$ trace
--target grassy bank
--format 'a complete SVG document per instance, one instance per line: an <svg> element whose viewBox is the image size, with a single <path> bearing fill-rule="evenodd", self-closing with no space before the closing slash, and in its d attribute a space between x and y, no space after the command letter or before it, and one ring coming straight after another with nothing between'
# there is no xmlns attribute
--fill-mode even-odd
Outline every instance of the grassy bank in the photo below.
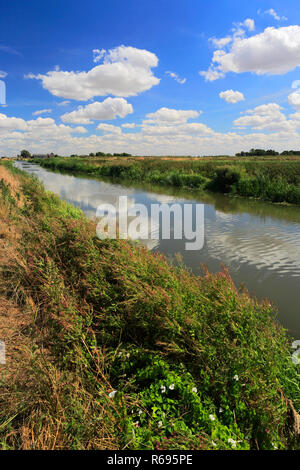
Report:
<svg viewBox="0 0 300 470"><path fill-rule="evenodd" d="M7 227L1 235L3 256L0 281L3 300L13 302L27 317L25 327L16 322L15 347L21 342L26 345L17 361L9 349L8 354L15 371L13 375L2 365L0 404L0 446L4 449L283 449L299 448L299 412L300 407L299 370L291 361L290 340L274 320L274 309L267 301L261 304L250 298L247 292L238 292L226 270L215 275L206 272L200 277L194 276L184 268L168 264L161 254L152 254L142 247L123 240L101 241L97 238L94 223L86 219L81 212L45 190L38 181L14 169L0 165L0 205L1 227Z"/></svg>
<svg viewBox="0 0 300 470"><path fill-rule="evenodd" d="M246 197L252 197L278 203L283 202L294 204L300 204L300 157L275 157L240 158L230 157L173 159L155 158L148 157L144 158L133 157L129 158L95 158L91 157L87 158L74 157L70 158L51 158L43 160L39 159L35 161L45 167L51 169L69 171L101 177L107 177L136 182L142 182L195 190L208 190Z"/></svg>

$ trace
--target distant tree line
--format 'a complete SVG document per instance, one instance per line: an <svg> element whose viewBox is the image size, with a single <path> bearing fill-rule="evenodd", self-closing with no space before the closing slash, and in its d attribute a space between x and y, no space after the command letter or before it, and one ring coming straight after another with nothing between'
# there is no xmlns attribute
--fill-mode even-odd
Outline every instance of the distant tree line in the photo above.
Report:
<svg viewBox="0 0 300 470"><path fill-rule="evenodd" d="M94 153L90 153L89 156L92 157L97 156L95 157L110 156L118 156L127 157L132 156L131 154L123 152L124 153L113 153L115 154L101 152L98 152Z"/></svg>
<svg viewBox="0 0 300 470"><path fill-rule="evenodd" d="M114 156L121 157L131 157L132 155L128 153L122 152L124 153L113 153L115 154L100 152L100 151L95 153L91 153L88 155L80 155L80 157L88 157L86 156L93 157L110 157ZM20 157L24 158L28 158L32 157L31 153L27 150L26 151L25 149L20 152ZM73 154L69 156L72 157L78 157L78 155L77 154ZM56 157L58 157L58 155L51 153L52 154L47 154Z"/></svg>
<svg viewBox="0 0 300 470"><path fill-rule="evenodd" d="M24 159L33 157L37 156L37 157L42 155L40 154L36 154L38 155L31 154L28 150L24 149L23 149L17 157L20 157ZM52 153L44 154L44 156L53 157L58 157L58 155L51 152Z"/></svg>
<svg viewBox="0 0 300 470"><path fill-rule="evenodd" d="M240 153L236 153L236 156L240 157L249 156L269 156L288 155L300 155L300 151L288 150L286 150L280 153L275 151L275 150L270 149L266 150L262 149L252 149L248 152L241 151Z"/></svg>
<svg viewBox="0 0 300 470"><path fill-rule="evenodd" d="M286 150L282 152L281 155L300 155L300 151L288 150Z"/></svg>

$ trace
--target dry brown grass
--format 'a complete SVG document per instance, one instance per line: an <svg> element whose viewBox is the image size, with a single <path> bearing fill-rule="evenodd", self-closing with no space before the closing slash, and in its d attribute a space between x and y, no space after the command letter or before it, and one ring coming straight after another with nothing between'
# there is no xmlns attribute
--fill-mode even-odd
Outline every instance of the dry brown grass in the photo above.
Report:
<svg viewBox="0 0 300 470"><path fill-rule="evenodd" d="M118 449L117 441L112 432L113 426L118 426L116 419L100 400L95 402L94 397L87 392L76 373L62 371L56 364L55 358L51 356L49 345L49 334L43 325L36 326L36 319L39 313L39 306L35 304L29 292L24 289L21 283L12 285L6 278L19 266L26 275L29 269L25 259L21 257L19 250L22 233L34 225L34 221L24 219L20 214L19 209L26 199L22 195L22 176L11 174L8 169L0 165L0 178L9 188L12 196L21 195L16 207L9 206L0 196L0 339L6 343L6 364L0 365L0 432L5 434L5 440L0 442L0 449L39 450L53 450L70 449L74 444L67 429L70 420L77 406L81 407L82 419L91 422L95 415L104 420L85 438L84 449ZM113 389L109 383L104 383L104 397ZM99 386L102 381L101 363L99 361ZM104 425L107 420L112 425Z"/></svg>
<svg viewBox="0 0 300 470"><path fill-rule="evenodd" d="M7 382L15 378L16 374L20 369L20 364L24 362L24 360L28 361L28 351L30 348L30 340L26 332L31 323L31 319L27 313L21 310L21 308L12 301L7 299L2 295L0 298L0 338L5 341L6 349L6 365L0 365L0 369L3 380Z"/></svg>
<svg viewBox="0 0 300 470"><path fill-rule="evenodd" d="M13 299L7 297L1 292L0 299L0 338L5 341L6 347L6 365L0 365L0 370L5 381L9 380L14 377L24 359L25 353L29 346L29 339L25 332L31 322L28 312L21 309ZM0 201L0 262L1 270L10 264L11 260L17 256L17 241L19 237L19 231L17 226L11 222L11 215L7 205ZM8 169L0 165L0 177L10 188L12 195L20 194L20 181L18 177L10 173ZM5 286L0 282L1 291L5 291Z"/></svg>
<svg viewBox="0 0 300 470"><path fill-rule="evenodd" d="M18 250L18 242L22 229L21 225L14 220L15 213L0 197L0 339L5 342L6 352L6 363L0 365L0 404L7 406L8 416L11 409L11 415L12 417L18 408L15 401L16 397L12 392L16 384L23 383L27 387L31 382L28 372L31 359L32 340L30 336L30 331L33 325L33 318L32 314L34 305L30 305L30 299L21 307L18 303L18 298L17 293L11 290L7 291L6 287L5 273L7 270L14 269L14 261L20 257ZM3 180L9 188L12 195L17 202L17 207L22 207L24 199L21 194L21 182L19 177L9 172L8 169L0 165L0 180ZM0 423L0 429L8 423Z"/></svg>
<svg viewBox="0 0 300 470"><path fill-rule="evenodd" d="M21 188L21 183L20 178L10 172L7 168L2 165L0 165L0 180L4 181L6 185L8 185L11 191L12 196L17 200L18 207L22 207L24 202L24 198L22 197Z"/></svg>

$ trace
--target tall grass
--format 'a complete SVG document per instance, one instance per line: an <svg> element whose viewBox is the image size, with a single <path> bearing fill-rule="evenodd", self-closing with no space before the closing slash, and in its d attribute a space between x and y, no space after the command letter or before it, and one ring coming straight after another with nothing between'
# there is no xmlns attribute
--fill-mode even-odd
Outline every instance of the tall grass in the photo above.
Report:
<svg viewBox="0 0 300 470"><path fill-rule="evenodd" d="M85 219L82 213L45 190L36 180L23 177L22 192L26 202L22 207L13 206L15 221L22 235L16 242L16 255L7 267L3 266L2 275L7 291L34 314L28 334L32 341L31 364L26 366L26 383L6 383L11 398L7 406L3 398L0 414L0 441L3 448L187 449L291 449L299 446L293 424L300 406L299 371L290 358L290 341L281 327L275 321L274 307L267 302L261 303L250 298L247 292L238 292L226 269L214 276L205 270L202 276L194 276L182 266L170 265L161 254L152 254L141 246L123 240L101 241L96 237L94 223ZM2 197L1 204L10 205L11 199Z"/></svg>

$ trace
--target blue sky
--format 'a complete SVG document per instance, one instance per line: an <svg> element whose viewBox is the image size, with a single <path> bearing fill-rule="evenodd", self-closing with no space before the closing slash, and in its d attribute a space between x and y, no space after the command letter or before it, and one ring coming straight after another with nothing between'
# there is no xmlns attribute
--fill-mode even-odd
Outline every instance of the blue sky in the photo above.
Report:
<svg viewBox="0 0 300 470"><path fill-rule="evenodd" d="M231 153L259 146L282 150L286 148L300 148L300 90L294 82L300 79L300 14L298 1L254 1L250 3L232 0L210 2L198 0L159 0L99 1L57 0L35 1L14 0L1 6L0 31L0 77L6 84L6 104L0 107L0 155L13 155L26 148L33 152L52 152L63 154L103 151L113 152L126 151L135 154L190 154L195 155Z"/></svg>

